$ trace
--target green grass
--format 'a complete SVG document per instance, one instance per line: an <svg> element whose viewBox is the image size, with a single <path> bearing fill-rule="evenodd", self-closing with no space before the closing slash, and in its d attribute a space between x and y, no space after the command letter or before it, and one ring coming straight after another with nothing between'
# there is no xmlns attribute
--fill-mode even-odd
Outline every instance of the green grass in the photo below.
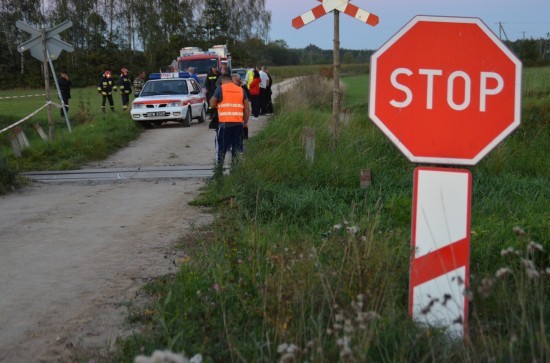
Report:
<svg viewBox="0 0 550 363"><path fill-rule="evenodd" d="M445 362L503 362L546 361L549 355L550 241L550 181L549 146L550 68L525 69L523 122L519 130L471 170L473 174L470 334L465 342L450 341L437 330L413 325L407 315L412 183L412 166L368 119L366 109L368 76L346 77L345 106L353 112L349 125L341 127L338 148L331 148L330 126L331 115L322 81L303 82L297 90L282 97L277 107L278 113L263 132L248 141L245 157L229 178L211 181L194 204L218 207L212 233L192 233L180 242L191 258L181 266L181 271L154 293L153 316L145 314L134 337L119 342L117 361L131 361L135 354L166 348L192 355L200 352L207 362L341 361L404 362L438 361ZM316 129L316 161L307 163L301 136L304 126ZM359 170L372 169L373 186L365 190L359 189ZM299 348L290 354L283 344L294 344ZM505 276L495 277L495 271L507 267Z"/></svg>
<svg viewBox="0 0 550 363"><path fill-rule="evenodd" d="M129 113L121 111L120 98L115 95L115 106L119 112L102 114L101 109L101 98L93 88L72 89L72 97L70 101L71 109L69 113L73 132L69 134L65 119L60 116L59 108L52 108L54 140L50 142L43 141L35 130L33 124L38 123L48 135L50 131L46 108L22 124L22 128L30 142L31 147L23 150L21 158L16 158L12 150L9 139L10 131L0 134L0 191L6 191L10 185L17 185L16 172L32 170L63 170L77 168L90 161L103 159L139 136L140 130L131 119ZM45 104L44 97L26 97L8 100L0 100L0 128L3 128L24 117ZM42 90L11 90L0 92L0 96L24 95L42 93Z"/></svg>

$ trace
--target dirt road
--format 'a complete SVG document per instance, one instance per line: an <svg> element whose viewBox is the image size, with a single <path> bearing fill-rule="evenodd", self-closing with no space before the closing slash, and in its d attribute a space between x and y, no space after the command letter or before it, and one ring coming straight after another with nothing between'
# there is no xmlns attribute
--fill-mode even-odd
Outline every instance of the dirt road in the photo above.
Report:
<svg viewBox="0 0 550 363"><path fill-rule="evenodd" d="M200 179L161 179L157 180L123 180L105 183L35 183L9 195L0 197L0 362L71 362L77 357L106 355L117 337L127 332L124 320L127 315L127 303L134 298L145 282L152 277L174 271L173 261L186 252L173 248L179 237L193 232L194 228L210 224L213 218L208 210L188 205L205 181ZM205 125L193 123L190 129L175 125L147 130L134 142L105 161L85 166L91 168L181 165L206 165L212 163L214 152L214 132ZM250 134L254 135L267 122L265 117L250 122Z"/></svg>

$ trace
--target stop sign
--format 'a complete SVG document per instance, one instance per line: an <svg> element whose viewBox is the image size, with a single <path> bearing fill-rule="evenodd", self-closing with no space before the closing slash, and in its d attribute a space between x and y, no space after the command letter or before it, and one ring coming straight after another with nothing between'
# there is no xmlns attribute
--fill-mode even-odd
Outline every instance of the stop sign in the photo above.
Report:
<svg viewBox="0 0 550 363"><path fill-rule="evenodd" d="M377 51L371 56L369 117L412 162L446 164L474 165L486 155L520 124L522 65L515 55L494 35L482 21L476 18L417 16L412 20Z"/></svg>

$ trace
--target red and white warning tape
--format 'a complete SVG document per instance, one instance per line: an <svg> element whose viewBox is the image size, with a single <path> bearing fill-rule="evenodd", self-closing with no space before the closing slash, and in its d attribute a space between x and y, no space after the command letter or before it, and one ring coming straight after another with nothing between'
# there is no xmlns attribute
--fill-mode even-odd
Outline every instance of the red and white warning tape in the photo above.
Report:
<svg viewBox="0 0 550 363"><path fill-rule="evenodd" d="M58 108L59 108L63 107L59 104L53 103L55 102L48 101L42 106L27 116L20 120L8 126L1 130L0 129L0 134L8 130L21 124L35 115L43 109L49 105L52 105Z"/></svg>
<svg viewBox="0 0 550 363"><path fill-rule="evenodd" d="M7 99L25 98L30 97L46 96L46 94L31 94L33 95L29 95L11 96L6 96L0 97L0 100Z"/></svg>

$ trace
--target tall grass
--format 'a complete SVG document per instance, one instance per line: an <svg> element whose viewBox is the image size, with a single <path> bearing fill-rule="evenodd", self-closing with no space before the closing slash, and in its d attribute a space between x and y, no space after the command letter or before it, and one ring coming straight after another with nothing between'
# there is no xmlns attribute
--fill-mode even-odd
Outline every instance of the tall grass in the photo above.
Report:
<svg viewBox="0 0 550 363"><path fill-rule="evenodd" d="M531 94L547 98L546 83L538 81L549 69L526 70L526 95L523 126L492 154L472 169L474 181L471 266L470 315L469 337L464 342L451 340L440 331L413 324L407 314L410 225L413 164L409 163L366 117L367 76L346 79L346 106L354 112L348 126L342 126L337 150L330 147L330 111L323 79L309 79L280 99L277 114L262 133L248 141L246 155L229 177L211 182L194 204L218 206L212 233L192 233L181 242L188 256L175 276L148 287L157 301L142 318L139 333L121 342L117 360L130 361L135 354L165 347L189 355L200 352L210 362L270 362L339 362L504 361L508 362L547 361L550 353L549 336L550 259L549 254L550 217L548 207L550 197L549 164L543 160L549 143L548 118L544 116L550 101L531 100ZM306 161L302 138L303 127L316 128L316 153L314 162ZM359 170L365 168L372 169L373 186L365 190L359 188ZM540 139L538 152L532 152L526 140Z"/></svg>

